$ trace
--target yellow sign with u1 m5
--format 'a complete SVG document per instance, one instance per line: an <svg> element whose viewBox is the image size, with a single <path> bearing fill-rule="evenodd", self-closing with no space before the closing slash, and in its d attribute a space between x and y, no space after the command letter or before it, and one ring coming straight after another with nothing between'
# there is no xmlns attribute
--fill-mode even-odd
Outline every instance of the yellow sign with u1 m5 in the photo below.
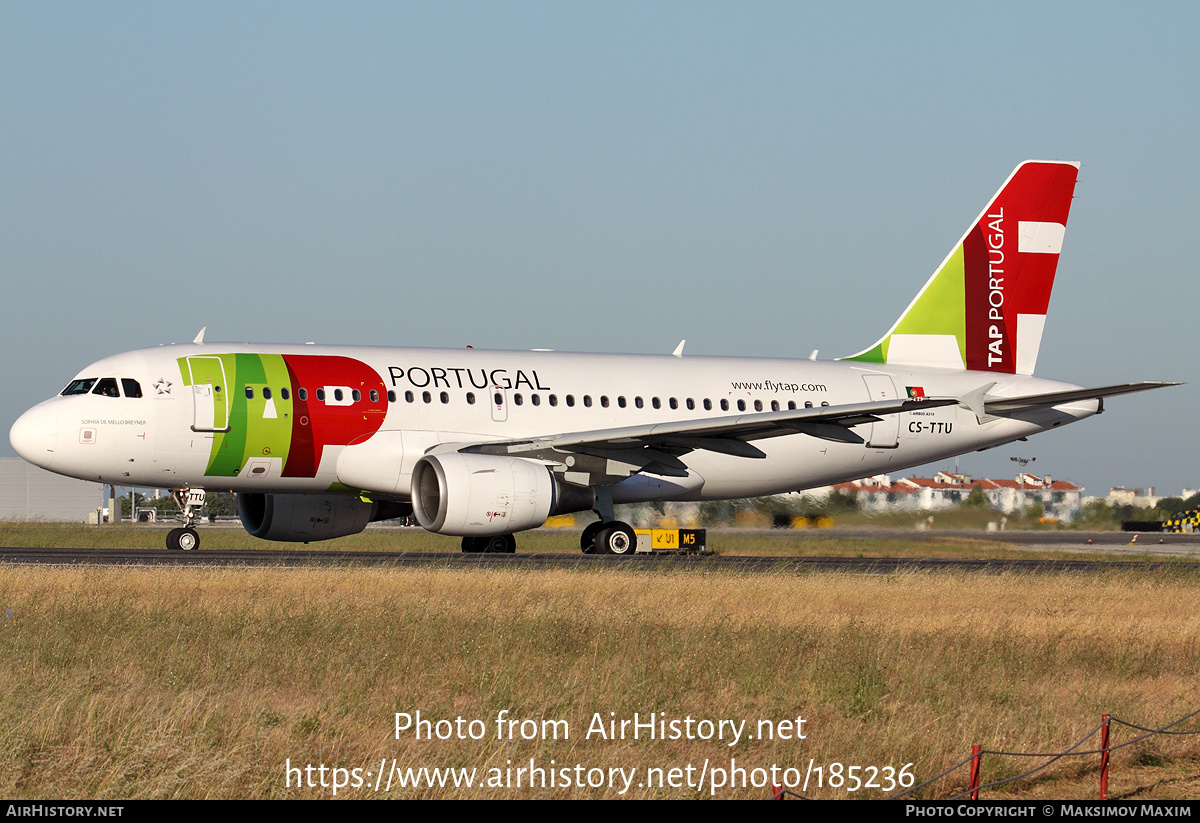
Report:
<svg viewBox="0 0 1200 823"><path fill-rule="evenodd" d="M637 549L639 553L672 551L690 553L704 553L706 546L706 531L702 529L636 529L637 541Z"/></svg>

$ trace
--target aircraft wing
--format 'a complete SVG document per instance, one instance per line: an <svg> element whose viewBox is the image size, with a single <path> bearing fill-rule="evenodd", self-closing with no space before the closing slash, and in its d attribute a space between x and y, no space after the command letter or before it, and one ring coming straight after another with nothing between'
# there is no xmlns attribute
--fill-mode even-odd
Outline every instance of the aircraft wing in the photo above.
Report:
<svg viewBox="0 0 1200 823"><path fill-rule="evenodd" d="M983 399L984 412L988 415L1003 415L1032 409L1049 407L1082 400L1096 399L1176 385L1180 383L1156 381L1144 381L1136 383L1114 385L1102 387L1009 398Z"/></svg>
<svg viewBox="0 0 1200 823"><path fill-rule="evenodd" d="M678 476L687 475L687 466L679 457L697 449L752 459L767 456L752 441L773 437L802 434L838 443L863 444L865 439L850 429L855 426L878 421L883 416L958 404L989 417L1168 386L1176 383L1145 382L1008 398L988 398L991 383L959 398L898 399L768 412L750 412L727 416L694 419L477 443L446 443L440 449L498 455L513 455L561 463L564 454L584 455L622 463L641 471Z"/></svg>
<svg viewBox="0 0 1200 823"><path fill-rule="evenodd" d="M658 464L679 462L660 459L665 455L678 455L697 449L750 458L762 458L766 455L750 442L758 439L803 433L822 439L845 443L864 443L863 439L849 427L880 420L882 416L958 403L954 398L930 398L921 400L900 399L767 412L749 412L735 415L559 434L506 441L495 441L479 444L455 444L459 450L485 453L534 456L547 450L597 455L618 452L627 457L635 450L654 452Z"/></svg>

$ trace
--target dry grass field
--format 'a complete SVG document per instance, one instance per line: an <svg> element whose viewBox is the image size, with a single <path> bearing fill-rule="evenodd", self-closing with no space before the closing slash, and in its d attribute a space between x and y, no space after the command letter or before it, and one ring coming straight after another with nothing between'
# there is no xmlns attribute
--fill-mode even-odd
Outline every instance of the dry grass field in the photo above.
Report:
<svg viewBox="0 0 1200 823"><path fill-rule="evenodd" d="M902 767L921 780L968 756L972 742L993 749L1048 751L1067 747L1097 724L1104 711L1148 725L1165 724L1200 707L1200 620L1191 576L972 576L953 574L752 576L692 573L539 572L314 568L137 569L8 567L0 575L0 650L0 794L16 798L324 798L339 778L337 797L764 797L770 790L742 785L730 759L754 782L756 768L825 766ZM1197 797L1200 745L1193 737L1160 737L1114 754L1110 793L1117 797ZM644 719L653 712L699 734L708 728L685 720L747 722L736 745L726 739L604 739L587 733L592 719ZM1098 756L1060 763L1024 783L985 792L986 797L1096 798ZM474 769L475 787L374 787L381 766ZM446 740L396 736L395 714L419 712L423 720L481 721ZM793 720L802 715L804 739L757 739L758 720ZM821 788L810 778L809 797L879 797L879 789ZM1029 763L989 758L984 763L985 781L1022 772ZM948 798L964 787L964 769L918 796ZM504 709L509 719L536 721L497 739L495 718ZM527 788L530 759L555 786ZM605 775L602 789L560 784L590 776ZM721 768L739 785L711 788ZM705 787L694 786L707 759ZM1134 734L1117 728L1114 743Z"/></svg>

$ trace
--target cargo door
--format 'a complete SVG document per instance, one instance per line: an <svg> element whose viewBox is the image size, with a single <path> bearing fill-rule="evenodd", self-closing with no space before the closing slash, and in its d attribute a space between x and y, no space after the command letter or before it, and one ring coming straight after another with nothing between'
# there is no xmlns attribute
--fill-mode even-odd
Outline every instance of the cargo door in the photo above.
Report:
<svg viewBox="0 0 1200 823"><path fill-rule="evenodd" d="M870 424L870 433L866 443L869 448L898 448L900 415L895 414L881 416L880 421ZM894 400L899 398L891 376L880 374L869 374L863 376L868 392L868 398L872 401Z"/></svg>

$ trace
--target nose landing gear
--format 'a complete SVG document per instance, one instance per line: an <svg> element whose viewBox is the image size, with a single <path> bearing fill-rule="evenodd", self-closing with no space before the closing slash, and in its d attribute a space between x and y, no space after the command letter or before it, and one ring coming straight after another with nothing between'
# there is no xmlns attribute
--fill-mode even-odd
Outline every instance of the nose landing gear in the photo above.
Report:
<svg viewBox="0 0 1200 823"><path fill-rule="evenodd" d="M169 530L166 540L166 548L169 550L176 550L189 551L198 550L200 546L200 538L197 531L193 528L189 527L187 528L177 528Z"/></svg>
<svg viewBox="0 0 1200 823"><path fill-rule="evenodd" d="M166 549L171 550L192 551L200 549L200 537L194 526L196 512L204 505L205 493L203 489L194 489L184 488L172 490L172 494L180 508L180 513L177 517L184 524L184 528L176 528L169 531L166 540Z"/></svg>

